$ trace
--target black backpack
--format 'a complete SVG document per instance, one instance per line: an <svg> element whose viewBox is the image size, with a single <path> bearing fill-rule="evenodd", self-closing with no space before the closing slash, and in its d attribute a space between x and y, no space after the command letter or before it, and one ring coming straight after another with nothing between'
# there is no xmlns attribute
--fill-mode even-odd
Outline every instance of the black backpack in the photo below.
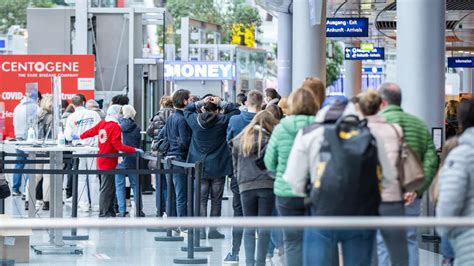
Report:
<svg viewBox="0 0 474 266"><path fill-rule="evenodd" d="M377 215L380 201L379 181L381 177L381 170L378 159L376 141L368 129L366 120L361 121L354 115L342 117L333 125L324 125L324 140L319 153L320 154L317 177L311 185L310 194L311 215L316 216L368 216Z"/></svg>

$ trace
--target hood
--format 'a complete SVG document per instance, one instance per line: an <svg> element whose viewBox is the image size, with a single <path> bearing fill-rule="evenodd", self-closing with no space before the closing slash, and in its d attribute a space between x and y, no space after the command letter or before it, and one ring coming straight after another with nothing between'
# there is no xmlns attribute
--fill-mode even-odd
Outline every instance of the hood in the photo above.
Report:
<svg viewBox="0 0 474 266"><path fill-rule="evenodd" d="M286 131L291 133L295 135L301 128L305 127L313 122L314 122L315 116L305 115L291 115L284 118L280 121L280 124Z"/></svg>
<svg viewBox="0 0 474 266"><path fill-rule="evenodd" d="M256 114L257 113L253 113L246 111L241 111L240 115L241 117L247 124L251 122L255 116Z"/></svg>
<svg viewBox="0 0 474 266"><path fill-rule="evenodd" d="M474 127L469 127L471 128L466 129L464 133L459 137L459 144L462 145L468 145L472 147L474 147Z"/></svg>
<svg viewBox="0 0 474 266"><path fill-rule="evenodd" d="M197 119L198 121L198 123L202 128L207 129L211 128L217 123L218 119L218 114L206 112L207 113L201 113L199 114Z"/></svg>
<svg viewBox="0 0 474 266"><path fill-rule="evenodd" d="M132 119L126 118L120 118L119 121L119 123L121 127L123 132L128 133L132 132L133 131L137 128L137 124Z"/></svg>
<svg viewBox="0 0 474 266"><path fill-rule="evenodd" d="M341 116L354 115L358 116L354 105L352 102L344 103L343 103L338 102L331 105L326 106L317 113L316 117L315 122L320 123L335 123Z"/></svg>

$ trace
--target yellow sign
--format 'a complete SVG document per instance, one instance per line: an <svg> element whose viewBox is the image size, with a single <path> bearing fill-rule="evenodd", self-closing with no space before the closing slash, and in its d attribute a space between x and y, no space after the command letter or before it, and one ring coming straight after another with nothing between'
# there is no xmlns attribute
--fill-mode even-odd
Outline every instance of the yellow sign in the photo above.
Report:
<svg viewBox="0 0 474 266"><path fill-rule="evenodd" d="M254 47L255 45L255 29L254 25L236 24L235 23L232 27L232 35L231 44L241 45L249 47Z"/></svg>

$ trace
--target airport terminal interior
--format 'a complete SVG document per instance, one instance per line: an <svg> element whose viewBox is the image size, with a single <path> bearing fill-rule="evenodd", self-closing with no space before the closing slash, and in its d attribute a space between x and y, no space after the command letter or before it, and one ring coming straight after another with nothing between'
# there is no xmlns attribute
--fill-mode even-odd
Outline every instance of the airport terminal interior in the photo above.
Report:
<svg viewBox="0 0 474 266"><path fill-rule="evenodd" d="M474 78L474 0L0 0L0 265L162 265L337 266L452 266L474 265L474 101L472 97Z"/></svg>

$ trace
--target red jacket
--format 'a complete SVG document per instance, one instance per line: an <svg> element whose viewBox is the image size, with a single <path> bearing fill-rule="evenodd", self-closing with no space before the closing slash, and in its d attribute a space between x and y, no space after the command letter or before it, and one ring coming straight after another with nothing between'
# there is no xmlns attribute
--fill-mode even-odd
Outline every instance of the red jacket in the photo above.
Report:
<svg viewBox="0 0 474 266"><path fill-rule="evenodd" d="M133 147L122 144L122 131L120 126L117 122L111 121L101 120L97 125L81 134L79 138L84 139L89 138L98 135L98 140L99 154L114 154L120 151L127 153L133 153L137 150ZM97 158L97 168L100 170L112 170L116 168L118 161L118 157L104 157L100 158Z"/></svg>

